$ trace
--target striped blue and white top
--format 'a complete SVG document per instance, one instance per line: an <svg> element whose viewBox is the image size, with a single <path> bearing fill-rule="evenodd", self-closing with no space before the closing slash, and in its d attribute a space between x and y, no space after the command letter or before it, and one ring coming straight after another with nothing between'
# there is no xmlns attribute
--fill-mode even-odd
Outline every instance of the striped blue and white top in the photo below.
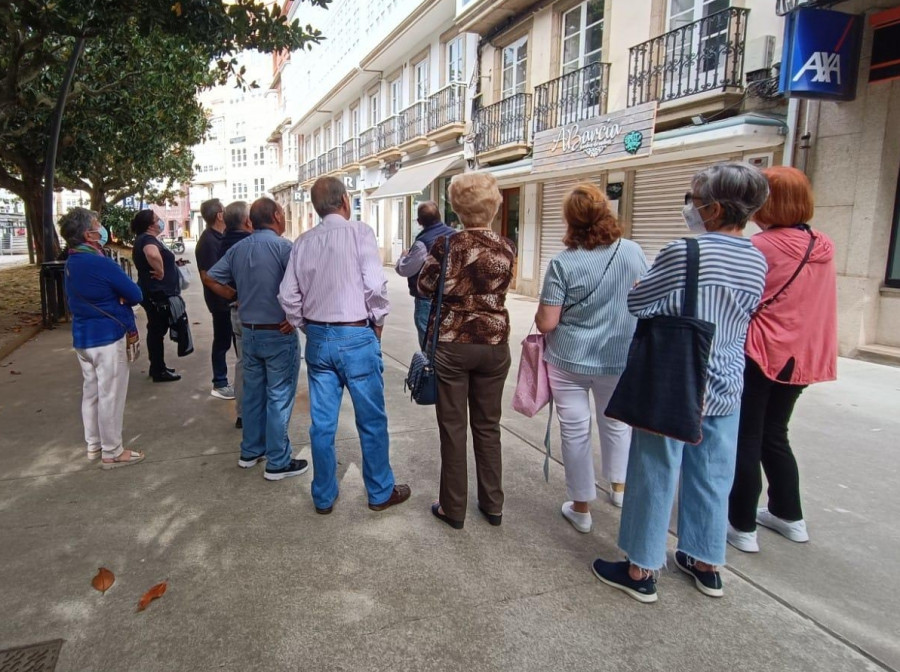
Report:
<svg viewBox="0 0 900 672"><path fill-rule="evenodd" d="M699 236L700 260L697 316L716 325L709 366L704 416L726 416L738 411L743 386L744 346L751 313L759 304L764 287L767 265L764 257L747 239L726 234L709 233ZM683 239L669 244L658 254L652 268L628 294L628 309L637 317L646 318L658 315L680 315L685 285L686 263L686 245Z"/></svg>
<svg viewBox="0 0 900 672"><path fill-rule="evenodd" d="M540 300L544 305L564 306L559 324L554 330L545 334L545 361L562 370L583 375L618 375L624 370L630 342L637 320L628 312L628 291L648 267L645 255L638 244L622 238L617 252L618 243L589 250L579 248L563 250L548 265ZM602 275L608 264L609 268L601 282Z"/></svg>

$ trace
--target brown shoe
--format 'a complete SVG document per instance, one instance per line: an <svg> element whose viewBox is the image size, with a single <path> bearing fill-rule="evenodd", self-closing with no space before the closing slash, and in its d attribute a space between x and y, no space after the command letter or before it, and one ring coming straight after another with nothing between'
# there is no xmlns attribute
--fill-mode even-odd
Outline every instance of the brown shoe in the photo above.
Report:
<svg viewBox="0 0 900 672"><path fill-rule="evenodd" d="M392 493L389 499L382 503L377 505L371 504L368 505L371 510L380 512L390 507L404 502L410 497L411 493L410 487L404 483L399 485L395 485Z"/></svg>

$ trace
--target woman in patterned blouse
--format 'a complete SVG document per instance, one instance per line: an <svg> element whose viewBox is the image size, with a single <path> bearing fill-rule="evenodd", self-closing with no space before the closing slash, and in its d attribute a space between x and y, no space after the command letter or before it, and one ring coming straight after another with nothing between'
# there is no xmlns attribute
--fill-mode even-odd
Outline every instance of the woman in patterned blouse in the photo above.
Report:
<svg viewBox="0 0 900 672"><path fill-rule="evenodd" d="M420 294L429 298L436 293L443 257L448 255L443 304L434 363L438 381L437 417L441 444L441 474L439 500L430 507L435 516L455 529L463 528L467 502L467 412L470 419L478 485L478 508L492 525L501 525L503 501L500 426L502 391L510 367L509 334L509 316L505 306L506 293L512 280L516 251L514 243L490 229L502 200L495 178L489 174L473 172L454 176L449 188L450 204L465 228L448 238L440 238L435 242L420 274L418 285Z"/></svg>

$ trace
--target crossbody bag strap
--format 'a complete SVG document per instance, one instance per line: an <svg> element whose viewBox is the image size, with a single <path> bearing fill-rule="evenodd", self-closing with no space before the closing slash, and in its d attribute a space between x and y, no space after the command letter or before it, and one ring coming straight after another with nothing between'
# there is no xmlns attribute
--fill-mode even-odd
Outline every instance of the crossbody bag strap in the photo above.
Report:
<svg viewBox="0 0 900 672"><path fill-rule="evenodd" d="M432 329L429 360L433 360L439 337L441 315L448 261L450 253L449 237L446 237L447 242L445 246L444 255L441 264L441 269L438 282L433 312L434 316L432 323Z"/></svg>
<svg viewBox="0 0 900 672"><path fill-rule="evenodd" d="M579 301L564 308L564 312L582 303L586 303L601 286L605 277L611 266L611 265L617 254L621 245L622 239L619 238L611 256L607 263L595 288Z"/></svg>
<svg viewBox="0 0 900 672"><path fill-rule="evenodd" d="M69 289L80 299L85 303L93 308L105 316L113 320L125 329L126 333L130 331L130 328L128 327L120 320L113 315L102 309L89 301L69 284ZM65 272L67 278L70 278L70 271L66 267Z"/></svg>
<svg viewBox="0 0 900 672"><path fill-rule="evenodd" d="M804 256L792 275L784 285L772 296L764 302L761 303L753 313L753 317L769 306L793 283L809 260L817 238L807 226L806 229L810 236L810 241Z"/></svg>
<svg viewBox="0 0 900 672"><path fill-rule="evenodd" d="M699 250L699 242L694 238L684 238L686 245L686 276L681 315L687 317L696 317L697 309L699 285L699 263L700 259Z"/></svg>

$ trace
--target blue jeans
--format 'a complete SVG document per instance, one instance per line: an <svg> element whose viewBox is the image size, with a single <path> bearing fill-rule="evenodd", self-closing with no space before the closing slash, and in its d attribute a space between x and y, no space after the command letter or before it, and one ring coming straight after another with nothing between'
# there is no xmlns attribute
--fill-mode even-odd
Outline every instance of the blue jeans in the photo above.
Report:
<svg viewBox="0 0 900 672"><path fill-rule="evenodd" d="M306 328L306 355L311 417L310 437L314 472L311 489L313 502L319 509L331 506L338 495L337 457L334 443L344 386L350 391L362 452L362 474L370 504L380 505L390 498L395 483L389 460L389 440L384 398L383 363L380 344L372 329L367 327L336 327L308 324Z"/></svg>
<svg viewBox="0 0 900 672"><path fill-rule="evenodd" d="M425 341L431 309L431 299L415 298L414 315L414 321L418 335L419 344L422 351L425 351Z"/></svg>
<svg viewBox="0 0 900 672"><path fill-rule="evenodd" d="M681 478L678 511L677 548L697 560L720 567L725 563L728 499L734 476L737 437L740 413L736 412L728 416L704 417L702 424L703 440L695 446L637 429L633 430L618 543L633 564L645 569L656 570L665 564L667 535L679 474Z"/></svg>
<svg viewBox="0 0 900 672"><path fill-rule="evenodd" d="M267 469L275 470L287 467L291 459L292 449L288 434L288 428L294 404L300 365L299 341L296 330L287 335L273 330L251 330L244 327L242 336L244 385L242 402L243 436L241 447L241 456L246 459L265 455L267 459Z"/></svg>

